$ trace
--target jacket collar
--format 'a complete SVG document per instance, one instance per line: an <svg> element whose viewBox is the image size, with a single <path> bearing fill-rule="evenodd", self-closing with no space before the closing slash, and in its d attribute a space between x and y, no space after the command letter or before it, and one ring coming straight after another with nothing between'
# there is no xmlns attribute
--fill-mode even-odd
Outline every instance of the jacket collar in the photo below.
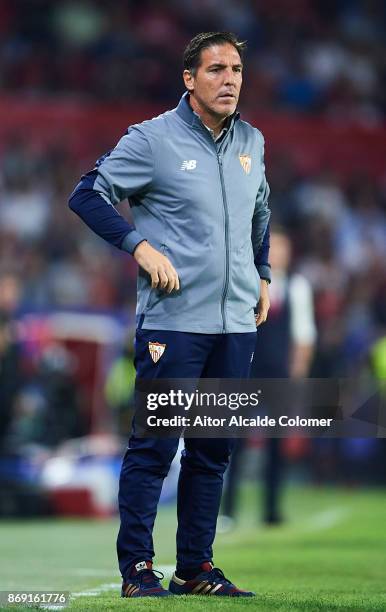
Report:
<svg viewBox="0 0 386 612"><path fill-rule="evenodd" d="M177 114L189 125L192 127L205 127L200 118L192 109L189 103L189 92L185 92L181 98L178 105L176 109ZM236 111L229 118L228 129L231 129L233 126L235 121L239 119L240 113Z"/></svg>

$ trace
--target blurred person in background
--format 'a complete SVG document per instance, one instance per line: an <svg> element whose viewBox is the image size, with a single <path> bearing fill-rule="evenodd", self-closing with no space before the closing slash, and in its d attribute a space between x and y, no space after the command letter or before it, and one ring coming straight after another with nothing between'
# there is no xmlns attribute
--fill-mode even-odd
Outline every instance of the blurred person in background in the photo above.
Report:
<svg viewBox="0 0 386 612"><path fill-rule="evenodd" d="M370 348L369 359L370 371L377 381L378 385L378 395L380 398L380 406L378 409L378 422L384 429L386 426L386 326L386 280L381 286L374 299L373 304L373 311L374 317L379 325L379 331L378 336ZM378 450L378 459L375 464L375 471L378 482L384 485L386 484L386 438L377 440Z"/></svg>
<svg viewBox="0 0 386 612"><path fill-rule="evenodd" d="M44 349L33 370L25 380L15 397L13 414L9 425L8 440L14 452L19 453L38 452L56 448L60 443L72 438L84 436L88 431L80 408L79 393L73 377L73 358L63 345L53 343Z"/></svg>
<svg viewBox="0 0 386 612"><path fill-rule="evenodd" d="M8 451L14 453L22 452L30 444L38 444L44 447L54 447L60 442L69 438L83 435L86 431L80 410L78 394L72 374L73 363L70 356L64 347L58 344L47 347L36 364L28 363L17 336L17 321L23 298L23 288L19 276L13 272L2 272L0 276L0 407L1 414L0 425L0 439L6 440Z"/></svg>
<svg viewBox="0 0 386 612"><path fill-rule="evenodd" d="M20 418L20 401L28 384L29 376L24 367L21 347L16 335L15 326L15 321L10 318L10 314L0 310L0 487L1 491L0 500L0 517L12 518L16 516L22 517L45 514L49 509L45 499L36 480L31 480L28 476L28 469L24 460L27 455L26 447L14 438L14 423ZM33 439L28 435L26 441L29 445ZM0 296L3 282L0 278Z"/></svg>
<svg viewBox="0 0 386 612"><path fill-rule="evenodd" d="M22 292L21 281L18 275L11 271L5 271L0 273L0 312L6 317L8 317L10 322L14 321L18 313L20 305Z"/></svg>
<svg viewBox="0 0 386 612"><path fill-rule="evenodd" d="M308 376L313 355L316 338L312 289L306 278L292 269L292 246L289 236L281 226L271 226L270 257L272 279L270 290L270 315L265 325L258 328L256 349L251 368L251 377L264 379L271 378L304 378ZM282 519L280 499L283 476L283 440L279 438L267 438L265 442L265 463L263 479L263 521L270 525L280 523ZM235 518L243 456L246 447L247 439L239 439L229 466L223 500L223 514L221 518L221 527L224 532L232 526Z"/></svg>
<svg viewBox="0 0 386 612"><path fill-rule="evenodd" d="M70 198L70 207L100 236L133 256L139 265L136 346L136 366L138 379L169 378L242 378L248 376L256 338L256 326L266 321L269 306L268 287L270 272L268 261L269 241L268 184L265 177L263 136L259 131L240 119L236 110L242 82L242 57L244 46L232 33L209 32L196 35L185 49L183 75L186 91L176 108L154 119L130 127L115 149L102 157L92 171L83 176ZM122 597L183 595L201 592L218 596L253 596L253 592L237 589L212 562L214 537L221 496L223 476L235 440L227 439L185 439L178 489L177 567L167 590L163 588L152 564L154 554L152 534L162 484L178 447L178 439L151 439L138 437L134 427L121 471L119 499L121 522L117 545L120 568L123 579ZM113 205L129 197L136 226L130 226ZM258 305L256 320L253 309Z"/></svg>
<svg viewBox="0 0 386 612"><path fill-rule="evenodd" d="M131 333L127 339L123 348L122 354L112 363L106 378L105 389L105 393L108 404L113 413L113 420L115 427L115 431L120 435L126 437L130 427L133 415L134 405L135 378L136 374L134 363L134 341Z"/></svg>
<svg viewBox="0 0 386 612"><path fill-rule="evenodd" d="M16 405L16 400L23 383L20 349L19 345L16 340L12 322L7 314L0 310L0 454L6 454L9 450L7 441L10 425L14 416Z"/></svg>
<svg viewBox="0 0 386 612"><path fill-rule="evenodd" d="M17 340L15 324L15 317L19 307L21 291L20 279L13 272L4 272L0 274L0 452L5 450L5 440L9 432L9 427L14 415L16 399L24 381L20 344Z"/></svg>

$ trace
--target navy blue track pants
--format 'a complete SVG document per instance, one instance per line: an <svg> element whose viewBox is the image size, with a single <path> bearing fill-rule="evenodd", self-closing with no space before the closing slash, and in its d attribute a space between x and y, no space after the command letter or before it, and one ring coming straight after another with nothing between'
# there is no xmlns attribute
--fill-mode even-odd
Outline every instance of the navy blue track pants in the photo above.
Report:
<svg viewBox="0 0 386 612"><path fill-rule="evenodd" d="M135 364L138 378L144 379L165 378L248 378L256 341L256 333L220 334L202 334L171 331L157 331L138 329L136 335ZM213 544L222 491L223 478L234 443L234 439L186 439L181 458L181 467L178 485L177 506L178 527L177 534L177 567L182 568L198 567L202 562L211 561ZM122 576L126 579L133 563L152 559L154 555L152 533L163 481L168 472L178 447L179 439L159 439L139 438L132 434L122 465L119 492L119 505L121 522L117 543L118 560ZM161 358L155 364L150 354L149 341L167 345Z"/></svg>

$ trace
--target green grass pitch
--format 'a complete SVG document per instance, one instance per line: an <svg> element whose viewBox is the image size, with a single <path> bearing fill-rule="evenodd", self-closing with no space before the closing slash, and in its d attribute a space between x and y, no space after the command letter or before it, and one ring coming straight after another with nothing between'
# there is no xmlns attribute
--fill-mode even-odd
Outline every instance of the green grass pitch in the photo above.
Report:
<svg viewBox="0 0 386 612"><path fill-rule="evenodd" d="M248 485L243 492L239 524L234 531L216 536L215 562L238 586L253 589L257 595L250 599L232 599L197 596L179 598L122 600L119 596L119 575L116 568L115 553L116 520L100 521L61 520L17 522L13 521L0 521L0 590L69 590L72 594L69 610L123 610L172 612L209 610L218 611L234 610L275 611L354 610L360 612L386 610L386 495L384 491L301 488L289 487L285 495L285 513L288 521L279 527L265 529L259 522L255 491ZM155 564L170 575L175 557L175 507L162 507L157 518L155 538L157 555Z"/></svg>

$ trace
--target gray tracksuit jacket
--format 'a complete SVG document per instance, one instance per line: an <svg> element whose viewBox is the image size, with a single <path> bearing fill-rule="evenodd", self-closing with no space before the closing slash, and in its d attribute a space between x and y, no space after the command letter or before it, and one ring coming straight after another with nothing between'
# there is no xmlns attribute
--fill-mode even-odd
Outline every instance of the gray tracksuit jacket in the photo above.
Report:
<svg viewBox="0 0 386 612"><path fill-rule="evenodd" d="M177 108L150 120L131 126L115 148L99 160L94 170L83 176L70 198L70 206L93 230L118 247L132 253L139 242L145 239L169 258L180 278L180 291L169 294L157 289L152 289L149 275L140 269L138 276L137 321L142 328L204 333L234 333L255 331L254 308L259 300L260 276L269 280L270 272L268 263L269 235L267 228L270 214L267 202L269 190L264 171L264 140L261 133L235 114L230 119L225 133L216 143L210 132L192 110L188 101L188 94L184 94ZM128 197L136 227L128 224L113 206Z"/></svg>

